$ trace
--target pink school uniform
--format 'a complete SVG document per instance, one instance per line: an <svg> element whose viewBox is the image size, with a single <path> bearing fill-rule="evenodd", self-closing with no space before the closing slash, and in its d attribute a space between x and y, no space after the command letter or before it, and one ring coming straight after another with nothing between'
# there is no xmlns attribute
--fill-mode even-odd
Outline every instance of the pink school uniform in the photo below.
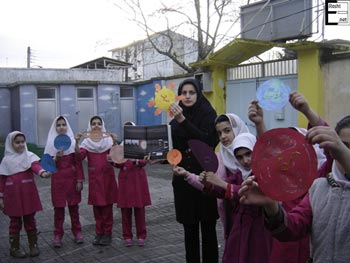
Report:
<svg viewBox="0 0 350 263"><path fill-rule="evenodd" d="M94 245L109 245L111 241L111 237L113 225L113 204L117 203L118 193L118 188L113 167L112 164L107 161L107 155L109 155L110 148L113 146L113 141L111 137L104 137L98 142L93 141L89 138L85 138L81 144L80 148L81 158L82 160L87 158L88 164L89 191L88 194L88 204L93 206L93 210L96 223L95 228L96 236L93 242ZM88 131L91 131L91 126L89 121ZM103 121L103 125L102 132L106 132Z"/></svg>
<svg viewBox="0 0 350 263"><path fill-rule="evenodd" d="M125 245L127 246L131 245L133 236L132 231L132 210L134 210L136 229L136 235L139 245L143 245L146 238L146 233L145 206L151 205L151 201L146 173L143 167L146 165L146 161L142 160L128 160L123 163L115 164L120 170L118 177L119 192L118 193L118 208L121 208L122 216L123 237L125 241Z"/></svg>
<svg viewBox="0 0 350 263"><path fill-rule="evenodd" d="M39 157L28 150L25 144L25 150L21 153L17 153L13 148L12 143L15 137L19 135L25 137L24 134L18 131L14 131L7 136L5 144L5 154L0 166L0 198L3 198L4 208L3 213L10 217L9 231L11 248L10 252L13 257L25 257L26 255L20 252L19 241L19 234L22 227L22 220L27 233L31 256L36 256L40 253L37 248L37 230L35 216L35 212L42 210L42 206L34 178L34 174L41 174L46 170L43 170L39 163Z"/></svg>
<svg viewBox="0 0 350 263"><path fill-rule="evenodd" d="M239 163L233 155L231 162L235 163L236 169L231 171L224 165L225 163L219 158L219 167L216 173L220 178L224 178L228 185L228 189L224 189L214 186L210 189L203 189L223 200L223 211L222 218L224 225L225 241L225 246L222 263L244 263L248 262L255 263L268 263L271 251L272 241L272 236L266 228L265 230L263 211L261 207L240 204L239 199L238 192L244 179L251 175L251 170L248 170ZM241 133L235 137L231 147L233 153L237 149L243 147L252 151L256 140L254 135L247 133ZM188 180L191 185L193 180L197 180L192 174ZM229 189L229 196L226 194Z"/></svg>
<svg viewBox="0 0 350 263"><path fill-rule="evenodd" d="M268 263L271 252L272 244L272 235L265 229L263 211L260 207L248 205L243 205L239 203L239 198L237 191L240 185L243 181L241 172L238 170L234 173L232 173L228 180L231 182L232 200L226 199L229 203L225 210L226 216L225 225L226 235L226 239L224 253L222 261L224 263L244 263L249 262L264 263ZM225 197L225 190L221 190L217 192L217 196Z"/></svg>
<svg viewBox="0 0 350 263"><path fill-rule="evenodd" d="M62 157L56 159L56 171L52 174L51 185L51 197L54 208L54 247L60 247L62 238L64 231L63 227L65 215L65 208L67 204L71 220L71 229L77 243L82 243L83 241L81 233L81 226L79 216L79 204L81 201L81 192L76 190L77 184L78 182L82 183L84 180L84 175L82 170L81 163L76 156L75 151L75 143L74 134L67 119L62 116L58 116L53 121L49 131L44 153L54 157L58 151L54 146L54 141L58 134L56 131L56 124L58 119L63 118L67 127L67 131L66 135L70 137L71 143L69 149L65 150Z"/></svg>
<svg viewBox="0 0 350 263"><path fill-rule="evenodd" d="M294 240L286 241L282 242L275 238L273 240L272 250L269 263L292 263L305 262L309 259L310 253L310 238L309 234ZM318 162L318 177L325 177L331 170L333 160L328 150L323 151L317 144L313 145L317 156ZM281 205L287 213L295 207L303 200L304 196L287 202L282 202ZM302 128L296 128L297 131L304 135L306 134L307 130ZM318 125L321 126L329 126L324 120L320 119ZM309 129L312 127L309 123L308 127Z"/></svg>

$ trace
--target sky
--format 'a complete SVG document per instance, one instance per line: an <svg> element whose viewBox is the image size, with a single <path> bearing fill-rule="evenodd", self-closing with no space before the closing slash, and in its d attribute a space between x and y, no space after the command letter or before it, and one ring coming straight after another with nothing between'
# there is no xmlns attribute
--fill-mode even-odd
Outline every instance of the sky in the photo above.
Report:
<svg viewBox="0 0 350 263"><path fill-rule="evenodd" d="M102 56L111 57L110 49L121 47L146 37L145 33L134 24L128 21L126 14L116 7L113 2L122 0L0 0L0 67L27 67L27 47L31 47L32 54L31 67L58 68L69 68ZM324 38L331 39L339 38L350 40L350 26L325 26ZM149 3L148 7L152 8L157 0L143 0ZM317 41L322 38L319 33ZM319 23L323 23L322 18Z"/></svg>
<svg viewBox="0 0 350 263"><path fill-rule="evenodd" d="M71 67L83 63L101 56L111 56L110 49L126 45L132 41L145 38L144 33L137 27L126 20L112 1L104 0L0 0L0 67L27 67L27 46L31 47L33 58L31 64L34 67L56 68L63 67Z"/></svg>

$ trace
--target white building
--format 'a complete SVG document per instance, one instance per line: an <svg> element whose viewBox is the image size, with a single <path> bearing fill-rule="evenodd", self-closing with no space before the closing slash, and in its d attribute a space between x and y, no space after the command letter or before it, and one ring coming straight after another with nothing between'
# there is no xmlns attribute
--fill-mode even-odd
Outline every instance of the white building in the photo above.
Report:
<svg viewBox="0 0 350 263"><path fill-rule="evenodd" d="M110 50L112 53L112 58L134 64L131 68L128 69L128 80L147 80L156 77L164 77L182 74L187 72L168 57L159 53L152 45L148 39L144 39L132 43L126 46ZM151 36L152 39L162 51L168 50L173 44L171 53L177 55L178 60L188 65L189 63L197 61L198 54L197 41L169 30L157 33ZM168 40L172 38L172 42Z"/></svg>

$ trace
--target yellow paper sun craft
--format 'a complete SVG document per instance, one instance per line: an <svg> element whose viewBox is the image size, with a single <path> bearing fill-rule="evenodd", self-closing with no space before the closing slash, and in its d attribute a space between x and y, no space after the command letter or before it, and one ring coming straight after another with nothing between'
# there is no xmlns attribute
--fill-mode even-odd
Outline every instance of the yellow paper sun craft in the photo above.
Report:
<svg viewBox="0 0 350 263"><path fill-rule="evenodd" d="M155 90L156 90L154 99L150 100L148 104L149 107L155 107L157 108L154 113L154 115L158 115L163 111L161 110L168 112L169 116L173 118L173 113L169 110L170 106L173 102L182 100L184 96L176 96L176 94L174 90L175 85L172 81L167 88L165 85L163 88L158 84L155 84Z"/></svg>

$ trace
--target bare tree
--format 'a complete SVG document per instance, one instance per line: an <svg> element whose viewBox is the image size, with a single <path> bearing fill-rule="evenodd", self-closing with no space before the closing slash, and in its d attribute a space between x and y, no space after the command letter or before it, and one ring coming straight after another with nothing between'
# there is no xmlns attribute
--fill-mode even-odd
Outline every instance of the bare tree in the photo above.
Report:
<svg viewBox="0 0 350 263"><path fill-rule="evenodd" d="M198 54L197 61L204 59L215 50L218 44L224 44L227 34L233 26L238 20L238 6L243 0L239 1L231 0L204 0L179 1L170 3L160 2L160 7L156 7L151 11L147 12L154 1L126 0L120 1L114 0L115 5L128 15L128 19L137 24L146 34L151 47L155 49L158 53L166 56L173 60L179 66L189 73L195 70L185 63L183 58L183 54L178 54L176 48L176 42L175 33L180 32L182 36L186 32L188 37L197 40L197 50Z"/></svg>

